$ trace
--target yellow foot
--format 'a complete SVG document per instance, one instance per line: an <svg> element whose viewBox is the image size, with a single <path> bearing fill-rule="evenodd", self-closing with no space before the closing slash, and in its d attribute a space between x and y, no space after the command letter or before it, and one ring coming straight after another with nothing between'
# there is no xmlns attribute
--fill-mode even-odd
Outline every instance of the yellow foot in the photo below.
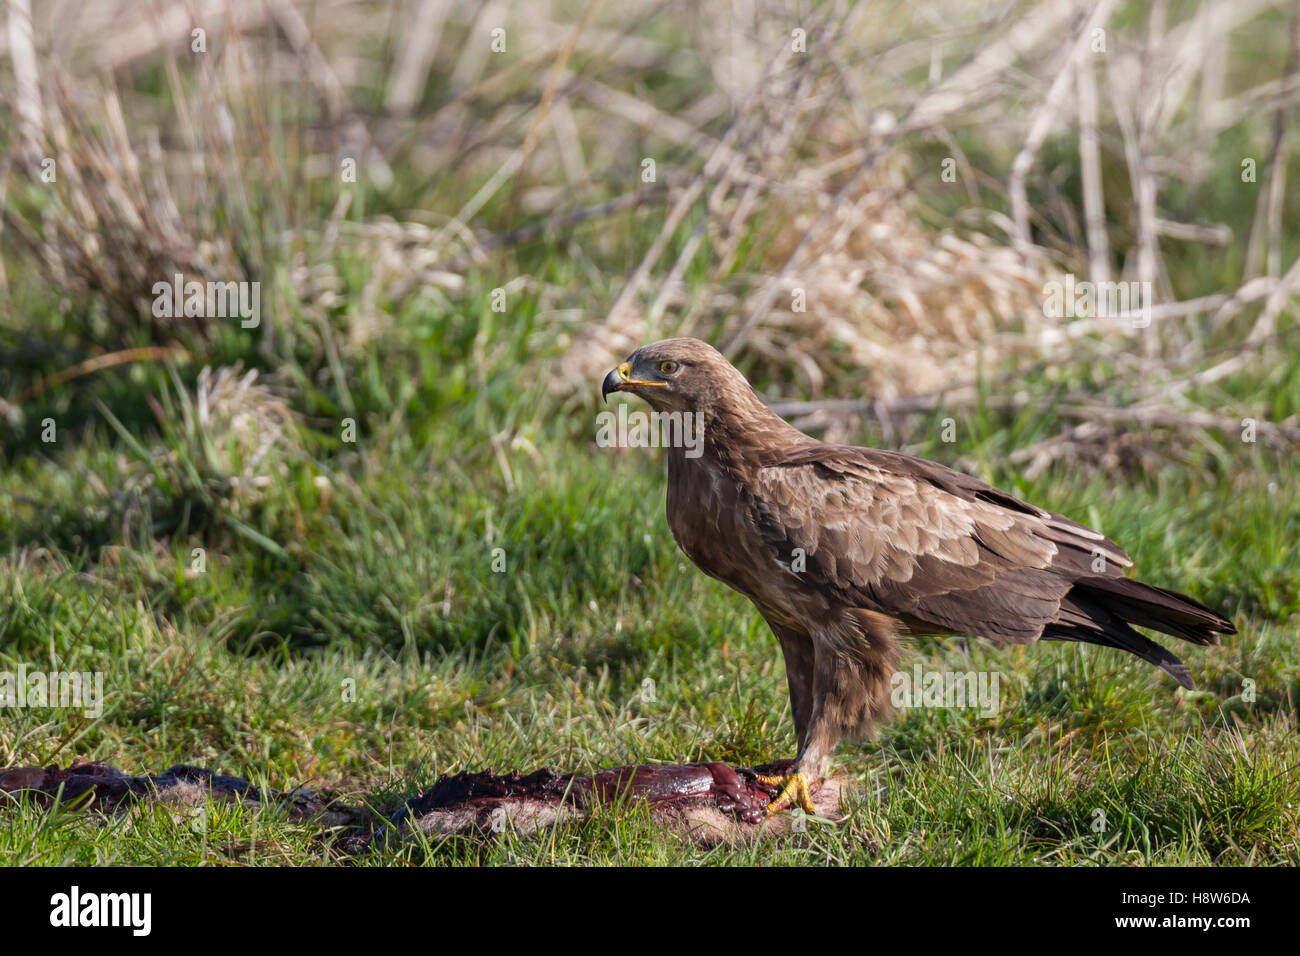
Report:
<svg viewBox="0 0 1300 956"><path fill-rule="evenodd" d="M776 798L766 806L765 813L769 815L777 813L789 807L793 804L799 806L809 815L816 816L817 812L812 801L809 780L801 773L794 773L781 776L772 776L756 775L757 781L766 786L774 786L780 788Z"/></svg>

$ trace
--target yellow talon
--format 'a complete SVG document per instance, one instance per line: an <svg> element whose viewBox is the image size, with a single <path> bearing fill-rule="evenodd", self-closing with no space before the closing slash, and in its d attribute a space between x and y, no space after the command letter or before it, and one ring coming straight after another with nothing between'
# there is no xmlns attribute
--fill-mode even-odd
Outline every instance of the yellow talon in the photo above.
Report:
<svg viewBox="0 0 1300 956"><path fill-rule="evenodd" d="M797 805L809 815L816 816L817 812L811 797L811 789L807 778L801 773L794 773L781 776L772 776L756 775L757 781L766 786L774 786L779 788L778 796L765 807L765 814L770 815L780 812L793 804Z"/></svg>

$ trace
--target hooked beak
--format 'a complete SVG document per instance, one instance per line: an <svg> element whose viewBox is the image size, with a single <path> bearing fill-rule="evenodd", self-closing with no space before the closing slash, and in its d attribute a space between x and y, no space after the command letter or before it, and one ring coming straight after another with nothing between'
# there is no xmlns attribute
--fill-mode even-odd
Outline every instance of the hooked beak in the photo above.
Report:
<svg viewBox="0 0 1300 956"><path fill-rule="evenodd" d="M665 387L665 382L639 380L631 378L631 364L625 361L607 374L602 383L602 399L607 403L609 393L641 387Z"/></svg>

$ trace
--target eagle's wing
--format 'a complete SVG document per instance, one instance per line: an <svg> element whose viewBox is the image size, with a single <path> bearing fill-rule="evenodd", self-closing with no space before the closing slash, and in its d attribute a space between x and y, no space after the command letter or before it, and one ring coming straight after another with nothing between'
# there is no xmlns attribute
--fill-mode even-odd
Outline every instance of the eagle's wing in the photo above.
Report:
<svg viewBox="0 0 1300 956"><path fill-rule="evenodd" d="M1218 643L1213 630L1231 630L1228 621L1191 599L1126 578L1122 571L1133 563L1120 547L1086 526L1029 505L974 478L908 455L845 446L815 445L758 469L755 506L763 536L781 564L789 569L796 549L802 549L805 568L797 574L809 585L830 591L840 603L893 615L920 631L950 631L1008 643L1028 643L1039 639L1078 640L1124 648L1156 664L1186 685L1191 679L1175 656L1130 628L1128 622L1152 627L1203 643Z"/></svg>

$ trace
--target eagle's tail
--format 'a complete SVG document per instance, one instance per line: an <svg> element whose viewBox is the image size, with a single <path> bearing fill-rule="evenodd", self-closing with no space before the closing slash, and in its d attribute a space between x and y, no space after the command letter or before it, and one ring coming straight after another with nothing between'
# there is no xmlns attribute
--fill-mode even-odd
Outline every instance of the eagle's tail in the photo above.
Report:
<svg viewBox="0 0 1300 956"><path fill-rule="evenodd" d="M1042 639L1086 642L1125 650L1160 668L1186 688L1194 689L1195 685L1187 668L1173 653L1133 629L1130 625L1137 625L1204 645L1220 644L1219 633L1236 633L1234 625L1221 615L1190 597L1125 577L1097 575L1080 578L1063 600L1058 621L1045 627Z"/></svg>

